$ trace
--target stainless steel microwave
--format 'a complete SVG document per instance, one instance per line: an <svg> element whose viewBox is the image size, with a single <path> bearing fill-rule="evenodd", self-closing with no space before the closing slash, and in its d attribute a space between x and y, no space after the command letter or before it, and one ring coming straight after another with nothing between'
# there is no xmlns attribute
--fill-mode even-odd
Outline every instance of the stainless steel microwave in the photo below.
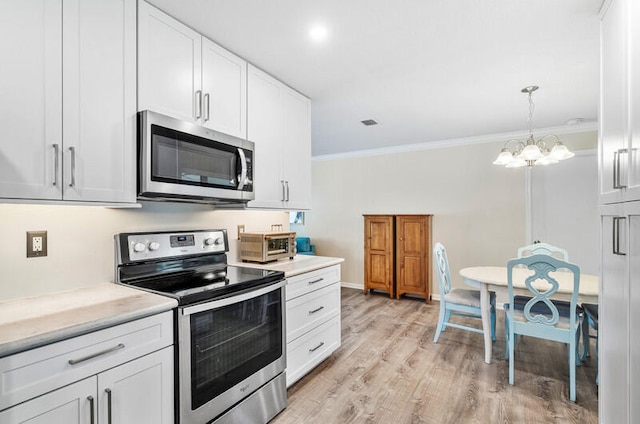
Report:
<svg viewBox="0 0 640 424"><path fill-rule="evenodd" d="M138 198L142 200L158 200L206 203L245 203L254 199L253 167L254 163L254 143L249 141L212 130L196 124L179 120L150 111L143 111L138 113Z"/></svg>

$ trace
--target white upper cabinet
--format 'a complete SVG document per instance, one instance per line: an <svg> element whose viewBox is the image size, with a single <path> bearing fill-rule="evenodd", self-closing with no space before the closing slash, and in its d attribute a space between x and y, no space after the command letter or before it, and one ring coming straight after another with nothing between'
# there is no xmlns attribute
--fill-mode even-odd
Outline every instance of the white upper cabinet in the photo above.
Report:
<svg viewBox="0 0 640 424"><path fill-rule="evenodd" d="M135 202L135 157L136 9L135 0L122 0L106 2L95 0L14 0L0 2L0 50L4 63L0 70L0 91L3 97L0 103L0 114L6 138L0 147L0 198L118 203Z"/></svg>
<svg viewBox="0 0 640 424"><path fill-rule="evenodd" d="M254 175L255 185L255 200L248 203L249 207L299 210L310 208L311 190L311 171L310 166L311 150L310 127L310 100L253 66L248 65L248 138L255 143Z"/></svg>
<svg viewBox="0 0 640 424"><path fill-rule="evenodd" d="M640 199L640 107L640 30L637 25L630 25L640 19L640 5L628 0L615 0L608 2L601 17L601 90L599 142L600 170L600 202L604 204Z"/></svg>
<svg viewBox="0 0 640 424"><path fill-rule="evenodd" d="M158 9L141 0L138 9L138 46L139 50L138 75L138 110L150 110L168 115L175 118L197 123L212 129L246 139L246 62Z"/></svg>
<svg viewBox="0 0 640 424"><path fill-rule="evenodd" d="M242 138L246 138L247 94L247 63L218 45L203 37L202 42L202 104L203 108L202 115L203 126Z"/></svg>

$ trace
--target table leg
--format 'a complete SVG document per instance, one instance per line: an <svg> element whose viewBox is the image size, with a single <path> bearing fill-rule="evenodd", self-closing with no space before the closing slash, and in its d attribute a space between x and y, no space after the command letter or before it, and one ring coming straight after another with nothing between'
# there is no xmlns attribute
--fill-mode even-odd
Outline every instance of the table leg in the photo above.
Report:
<svg viewBox="0 0 640 424"><path fill-rule="evenodd" d="M490 303L489 292L487 284L482 283L480 286L480 295L481 317L483 330L484 334L485 354L485 361L487 364L491 363L492 353L491 323L490 314Z"/></svg>

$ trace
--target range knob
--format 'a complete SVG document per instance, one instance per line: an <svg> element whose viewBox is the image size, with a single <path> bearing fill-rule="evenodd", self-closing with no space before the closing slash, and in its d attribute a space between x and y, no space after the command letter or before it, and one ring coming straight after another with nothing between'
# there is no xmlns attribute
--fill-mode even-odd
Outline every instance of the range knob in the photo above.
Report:
<svg viewBox="0 0 640 424"><path fill-rule="evenodd" d="M208 237L210 238L206 238L204 241L205 246L210 246L215 245L217 246L223 244L223 240L222 237L218 237L216 238Z"/></svg>
<svg viewBox="0 0 640 424"><path fill-rule="evenodd" d="M139 253L143 252L146 250L146 246L144 243L140 242L136 242L133 246L133 248L134 252Z"/></svg>
<svg viewBox="0 0 640 424"><path fill-rule="evenodd" d="M157 242L154 241L149 244L149 250L151 251L155 251L159 249L160 248L160 244Z"/></svg>

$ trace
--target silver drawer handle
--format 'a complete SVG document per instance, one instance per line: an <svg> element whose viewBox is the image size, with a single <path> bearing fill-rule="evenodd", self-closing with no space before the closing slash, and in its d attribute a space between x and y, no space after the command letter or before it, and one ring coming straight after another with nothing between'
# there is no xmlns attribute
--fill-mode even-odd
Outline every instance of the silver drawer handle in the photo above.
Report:
<svg viewBox="0 0 640 424"><path fill-rule="evenodd" d="M324 345L324 342L321 342L319 345L314 348L310 349L309 348L309 352L314 352L320 348Z"/></svg>
<svg viewBox="0 0 640 424"><path fill-rule="evenodd" d="M320 279L313 280L308 282L308 284L314 284L320 282L324 280L324 278L318 278Z"/></svg>
<svg viewBox="0 0 640 424"><path fill-rule="evenodd" d="M309 311L309 315L316 313L324 309L324 306L321 306L316 309Z"/></svg>
<svg viewBox="0 0 640 424"><path fill-rule="evenodd" d="M95 412L95 404L94 399L92 396L88 396L87 399L89 401L90 405L90 424L94 424L95 422L94 418Z"/></svg>
<svg viewBox="0 0 640 424"><path fill-rule="evenodd" d="M74 359L68 360L69 365L73 365L107 354L124 348L126 346L125 345L121 343L118 345L108 349L87 356L79 359Z"/></svg>

